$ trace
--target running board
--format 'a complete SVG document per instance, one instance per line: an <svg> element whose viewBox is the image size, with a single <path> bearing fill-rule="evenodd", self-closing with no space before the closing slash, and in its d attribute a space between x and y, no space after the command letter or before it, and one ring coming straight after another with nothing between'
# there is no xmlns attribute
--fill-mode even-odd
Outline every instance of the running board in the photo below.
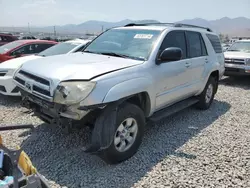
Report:
<svg viewBox="0 0 250 188"><path fill-rule="evenodd" d="M158 121L162 119L178 112L195 104L199 101L198 100L197 98L190 98L185 100L184 100L180 102L174 104L159 111L154 113L149 119L153 121Z"/></svg>

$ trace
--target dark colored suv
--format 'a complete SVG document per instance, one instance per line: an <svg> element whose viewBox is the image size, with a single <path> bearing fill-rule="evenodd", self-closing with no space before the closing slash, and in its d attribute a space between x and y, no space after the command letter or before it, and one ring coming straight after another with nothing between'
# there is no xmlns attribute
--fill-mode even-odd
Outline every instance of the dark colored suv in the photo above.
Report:
<svg viewBox="0 0 250 188"><path fill-rule="evenodd" d="M0 46L1 46L8 43L14 41L19 39L15 36L14 36L11 34L0 33Z"/></svg>

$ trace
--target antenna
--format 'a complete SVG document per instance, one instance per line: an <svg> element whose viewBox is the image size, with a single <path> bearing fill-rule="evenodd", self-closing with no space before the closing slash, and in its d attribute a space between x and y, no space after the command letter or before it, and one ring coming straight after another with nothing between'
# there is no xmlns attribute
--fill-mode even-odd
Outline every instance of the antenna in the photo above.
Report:
<svg viewBox="0 0 250 188"><path fill-rule="evenodd" d="M54 38L56 38L56 29L54 25Z"/></svg>

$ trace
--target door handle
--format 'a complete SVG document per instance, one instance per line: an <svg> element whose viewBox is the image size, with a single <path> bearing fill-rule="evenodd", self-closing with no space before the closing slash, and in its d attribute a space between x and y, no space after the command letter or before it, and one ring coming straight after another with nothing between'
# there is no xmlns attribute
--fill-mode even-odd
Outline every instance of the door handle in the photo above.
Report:
<svg viewBox="0 0 250 188"><path fill-rule="evenodd" d="M187 68L191 66L191 63L190 62L186 62L185 65Z"/></svg>
<svg viewBox="0 0 250 188"><path fill-rule="evenodd" d="M209 62L208 59L205 59L205 63L208 63Z"/></svg>

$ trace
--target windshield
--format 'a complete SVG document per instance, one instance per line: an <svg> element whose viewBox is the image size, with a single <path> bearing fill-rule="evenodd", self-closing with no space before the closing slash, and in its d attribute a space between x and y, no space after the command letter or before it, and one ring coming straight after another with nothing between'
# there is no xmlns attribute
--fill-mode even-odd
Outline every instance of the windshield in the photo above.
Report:
<svg viewBox="0 0 250 188"><path fill-rule="evenodd" d="M235 42L227 51L234 51L245 52L250 53L250 42L246 42L243 41L239 42Z"/></svg>
<svg viewBox="0 0 250 188"><path fill-rule="evenodd" d="M80 44L72 43L61 43L57 44L39 53L38 56L44 56L42 57L49 56L63 54L65 54L72 50L74 48L78 46Z"/></svg>
<svg viewBox="0 0 250 188"><path fill-rule="evenodd" d="M104 54L105 55L119 55L120 57L127 58L131 58L141 60L145 60L147 59L154 44L154 43L160 34L161 31L155 30L148 30L128 29L113 29L104 33L94 40L84 51L84 52Z"/></svg>
<svg viewBox="0 0 250 188"><path fill-rule="evenodd" d="M8 51L21 45L25 42L22 41L13 41L15 42L11 42L4 45L0 46L0 54L6 53Z"/></svg>

